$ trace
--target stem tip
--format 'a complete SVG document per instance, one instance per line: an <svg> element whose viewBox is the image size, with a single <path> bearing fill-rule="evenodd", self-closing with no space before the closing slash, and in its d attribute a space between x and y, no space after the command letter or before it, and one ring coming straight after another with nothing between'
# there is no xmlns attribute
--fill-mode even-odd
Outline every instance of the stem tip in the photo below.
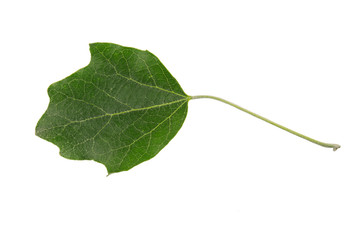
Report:
<svg viewBox="0 0 360 240"><path fill-rule="evenodd" d="M341 146L337 144L333 144L333 151L335 151L341 147Z"/></svg>

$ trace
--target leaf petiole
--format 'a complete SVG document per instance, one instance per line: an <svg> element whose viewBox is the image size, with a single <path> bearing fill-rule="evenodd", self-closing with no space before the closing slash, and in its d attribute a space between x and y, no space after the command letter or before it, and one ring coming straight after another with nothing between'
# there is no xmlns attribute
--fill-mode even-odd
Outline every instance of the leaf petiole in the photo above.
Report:
<svg viewBox="0 0 360 240"><path fill-rule="evenodd" d="M240 106L221 98L213 96L207 95L196 95L198 96L193 96L189 99L196 99L207 98L216 100L224 103L234 107L251 115L266 122L286 131L304 139L316 144L322 146L322 147L331 148L335 151L339 148L340 148L340 145L336 144L324 143L299 133L281 125L274 122L268 119L250 111Z"/></svg>

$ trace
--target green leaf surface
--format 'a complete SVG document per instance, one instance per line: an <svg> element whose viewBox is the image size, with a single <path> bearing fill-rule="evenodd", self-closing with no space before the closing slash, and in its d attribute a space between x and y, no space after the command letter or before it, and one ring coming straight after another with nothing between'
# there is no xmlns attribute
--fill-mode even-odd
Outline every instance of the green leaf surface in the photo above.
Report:
<svg viewBox="0 0 360 240"><path fill-rule="evenodd" d="M51 85L48 89L50 100L48 108L36 126L36 135L57 145L60 149L60 153L63 157L76 160L94 160L105 165L109 174L127 170L155 156L176 134L181 127L186 117L190 97L186 95L176 80L167 70L155 55L149 52L109 43L90 43L91 60L88 66L79 70L68 77Z"/></svg>

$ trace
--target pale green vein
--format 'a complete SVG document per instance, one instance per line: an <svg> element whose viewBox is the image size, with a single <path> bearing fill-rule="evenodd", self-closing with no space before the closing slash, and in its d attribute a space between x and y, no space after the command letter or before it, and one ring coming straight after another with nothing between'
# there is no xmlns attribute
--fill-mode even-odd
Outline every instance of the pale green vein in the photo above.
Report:
<svg viewBox="0 0 360 240"><path fill-rule="evenodd" d="M173 104L184 101L185 102L189 101L187 100L189 99L179 99L181 100L176 100L174 101L156 105L152 105L152 106L134 109L129 110L115 113L111 114L108 113L101 115L93 117L80 120L71 121L68 123L64 125L60 125L45 129L44 129L37 131L38 134L42 132L54 129L60 127L64 127L64 128L72 124L77 123L82 123L88 121L97 119L109 116L113 116L125 114L137 111L147 110L155 108L157 108Z"/></svg>
<svg viewBox="0 0 360 240"><path fill-rule="evenodd" d="M123 146L119 148L113 149L110 151L106 153L100 155L108 154L115 151L125 148L129 148L137 142L146 136L150 134L154 131L165 122L171 118L187 101L179 105L171 114L158 124L152 129L148 132L144 134L138 138L133 141L132 143L125 146ZM127 155L124 155L119 163L112 165L114 166L118 166L120 167L124 160L126 156ZM147 151L141 156L141 157L147 153ZM140 159L139 157L138 160Z"/></svg>
<svg viewBox="0 0 360 240"><path fill-rule="evenodd" d="M158 86L153 75L152 74L149 67L144 59L137 54L135 52L135 54L138 58L139 59L144 63L150 76L150 77L153 81L156 87L158 87Z"/></svg>
<svg viewBox="0 0 360 240"><path fill-rule="evenodd" d="M110 151L106 153L103 154L105 154L122 149L128 147L132 146L134 144L141 139L147 135L150 134L166 121L172 117L186 102L184 102L176 109L171 114L158 124L152 129L148 132L142 135L138 138L133 141L132 143L125 146L123 146L119 148L113 149Z"/></svg>
<svg viewBox="0 0 360 240"><path fill-rule="evenodd" d="M151 88L153 88L166 92L170 93L183 97L189 97L187 96L182 94L176 93L176 92L161 88L157 86L150 85L143 83L139 82L132 78L119 73L116 68L114 64L112 64L108 58L102 53L104 52L99 51L99 50L95 45L95 49L96 48L98 53L103 56L104 59L113 67L115 71L115 75L122 77L130 81L137 83L137 84ZM96 72L97 74L102 75L108 76L110 75L103 74Z"/></svg>
<svg viewBox="0 0 360 240"><path fill-rule="evenodd" d="M161 63L158 63L158 61L155 56L151 53L149 52L150 55L155 62L157 62L157 67L158 65L161 70L163 74L167 81L168 85L171 90L172 92L173 90L173 89L169 81L168 75L167 77L165 73L165 72Z"/></svg>
<svg viewBox="0 0 360 240"><path fill-rule="evenodd" d="M108 125L110 122L112 118L112 116L110 116L109 119L101 128L93 137L85 139L83 142L78 143L74 145L70 151L72 151L78 146L87 142L91 140L94 140L96 136L98 136L105 127L108 126Z"/></svg>
<svg viewBox="0 0 360 240"><path fill-rule="evenodd" d="M92 106L105 113L108 114L105 110L98 106L94 104L81 99L79 99L69 96L64 93L60 92L56 90L52 90L54 91L65 96L66 97L75 101L79 101Z"/></svg>
<svg viewBox="0 0 360 240"><path fill-rule="evenodd" d="M132 107L125 103L121 101L107 92L96 85L92 82L89 82L83 79L79 79L81 78L77 79L74 79L74 81L77 80L82 81L89 84L93 85L94 87L102 92L107 96L111 98L117 102L130 108L131 110L132 108Z"/></svg>

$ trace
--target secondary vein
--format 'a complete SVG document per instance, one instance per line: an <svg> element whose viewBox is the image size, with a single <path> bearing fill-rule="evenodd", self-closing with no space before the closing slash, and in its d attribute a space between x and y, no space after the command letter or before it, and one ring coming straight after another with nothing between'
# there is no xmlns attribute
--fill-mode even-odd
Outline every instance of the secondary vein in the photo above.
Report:
<svg viewBox="0 0 360 240"><path fill-rule="evenodd" d="M136 83L140 85L148 87L153 88L166 92L170 93L183 97L188 97L188 96L181 94L177 93L173 91L161 88L161 87L150 85L137 81L134 79L130 77L128 77L118 72L114 64L112 64L108 58L96 47L97 50L100 55L112 66L115 71L115 75L117 75L124 78L128 80ZM155 80L153 78L154 83L156 84ZM100 74L100 75L102 74L98 73L96 74Z"/></svg>

